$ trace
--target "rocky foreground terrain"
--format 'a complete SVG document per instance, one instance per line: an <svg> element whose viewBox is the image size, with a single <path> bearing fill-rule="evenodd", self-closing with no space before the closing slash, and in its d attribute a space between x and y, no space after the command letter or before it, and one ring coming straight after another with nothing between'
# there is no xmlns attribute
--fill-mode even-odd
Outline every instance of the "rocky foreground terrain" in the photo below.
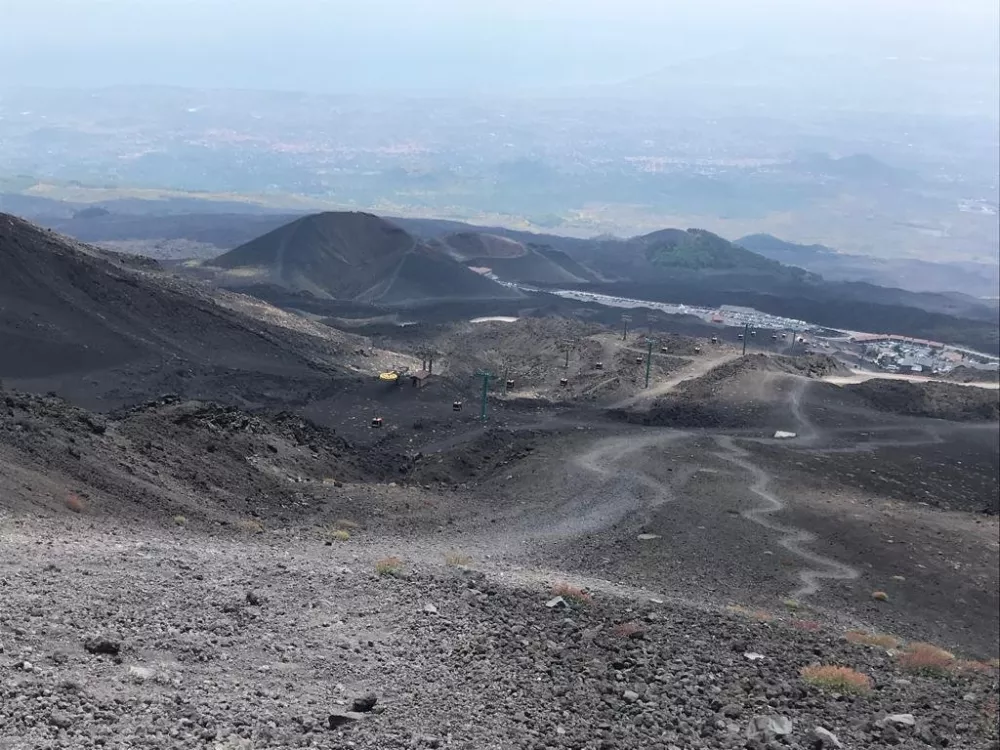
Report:
<svg viewBox="0 0 1000 750"><path fill-rule="evenodd" d="M44 748L476 748L643 748L669 750L703 748L996 748L997 665L962 661L928 646L905 645L870 633L838 631L799 613L777 615L741 609L697 607L632 590L617 592L461 557L410 556L400 540L372 538L356 528L348 541L302 529L225 536L179 527L169 532L74 517L35 520L0 518L4 556L0 579L0 746L8 750Z"/></svg>

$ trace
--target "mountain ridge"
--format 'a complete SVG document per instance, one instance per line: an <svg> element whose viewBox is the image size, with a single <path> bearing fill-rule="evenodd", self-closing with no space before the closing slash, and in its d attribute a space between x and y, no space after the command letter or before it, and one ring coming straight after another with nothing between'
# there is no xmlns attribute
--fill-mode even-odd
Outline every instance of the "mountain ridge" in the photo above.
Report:
<svg viewBox="0 0 1000 750"><path fill-rule="evenodd" d="M320 388L347 374L344 359L354 344L351 336L323 327L309 333L305 324L283 324L280 311L270 312L270 320L252 313L261 303L234 295L226 296L198 283L162 272L153 260L103 251L74 241L10 215L0 213L0 376L42 391L56 387L94 408L148 398L163 388L209 397L228 391L231 378L245 375L262 382L277 375Z"/></svg>
<svg viewBox="0 0 1000 750"><path fill-rule="evenodd" d="M391 305L417 304L437 298L508 299L520 296L516 290L500 285L405 231L395 223L366 212L326 212L298 218L205 263L201 267L221 271L214 280L226 286L270 285L294 292L305 292L319 298Z"/></svg>

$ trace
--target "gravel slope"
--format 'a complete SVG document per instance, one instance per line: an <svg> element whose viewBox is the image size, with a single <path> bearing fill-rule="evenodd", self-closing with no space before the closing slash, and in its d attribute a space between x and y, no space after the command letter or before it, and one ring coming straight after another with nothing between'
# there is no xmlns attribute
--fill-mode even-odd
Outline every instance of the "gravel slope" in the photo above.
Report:
<svg viewBox="0 0 1000 750"><path fill-rule="evenodd" d="M54 748L280 748L297 747L526 749L561 748L791 748L834 747L815 740L814 728L826 728L847 748L994 748L987 708L996 695L996 673L987 667L959 669L936 678L902 671L897 660L881 649L847 643L840 633L818 625L760 620L739 612L714 611L595 594L589 604L549 608L549 590L506 585L477 572L405 563L398 576L376 577L371 552L348 541L330 548L288 532L247 539L208 537L184 530L155 535L130 526L4 521L4 559L0 580L5 605L0 614L0 745L11 750ZM859 697L834 694L803 682L801 668L821 664L849 666L867 675L875 689ZM791 721L790 735L748 738L747 729L757 716ZM371 712L349 713L356 699L372 694L377 700ZM332 730L330 717L348 715Z"/></svg>

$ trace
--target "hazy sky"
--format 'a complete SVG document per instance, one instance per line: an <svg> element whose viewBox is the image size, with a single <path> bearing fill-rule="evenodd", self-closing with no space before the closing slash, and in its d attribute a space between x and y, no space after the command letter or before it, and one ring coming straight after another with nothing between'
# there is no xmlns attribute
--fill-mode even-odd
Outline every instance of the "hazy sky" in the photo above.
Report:
<svg viewBox="0 0 1000 750"><path fill-rule="evenodd" d="M519 89L614 81L644 74L677 60L737 48L757 50L762 55L787 48L823 48L869 54L954 57L988 69L997 64L1000 17L997 0L619 0L195 0L0 0L0 85L86 86L141 84L341 91L459 91L479 87Z"/></svg>

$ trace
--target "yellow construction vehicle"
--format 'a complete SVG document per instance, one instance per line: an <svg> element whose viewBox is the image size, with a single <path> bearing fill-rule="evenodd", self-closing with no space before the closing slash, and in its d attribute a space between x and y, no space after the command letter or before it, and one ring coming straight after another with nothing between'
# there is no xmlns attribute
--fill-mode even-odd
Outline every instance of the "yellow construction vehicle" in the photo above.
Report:
<svg viewBox="0 0 1000 750"><path fill-rule="evenodd" d="M391 383L397 385L402 381L402 377L408 372L409 368L404 366L405 367L397 367L391 370L385 371L379 374L378 379L381 381Z"/></svg>

